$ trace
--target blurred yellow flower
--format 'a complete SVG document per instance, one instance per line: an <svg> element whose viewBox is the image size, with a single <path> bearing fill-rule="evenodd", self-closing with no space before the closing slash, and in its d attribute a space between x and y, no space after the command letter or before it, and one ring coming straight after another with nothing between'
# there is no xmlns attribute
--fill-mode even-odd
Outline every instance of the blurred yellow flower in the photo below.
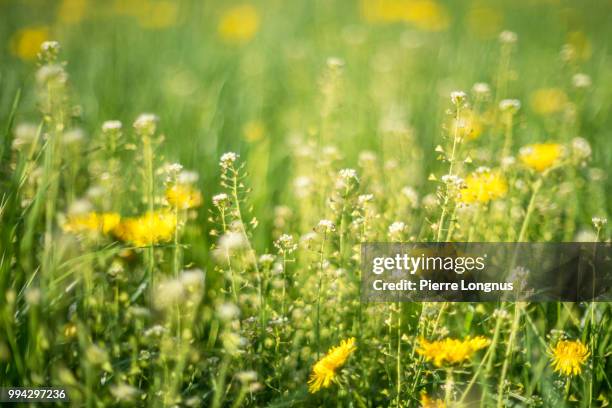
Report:
<svg viewBox="0 0 612 408"><path fill-rule="evenodd" d="M246 123L243 128L244 138L245 136L246 141L251 142L255 142L263 139L265 132L265 126L261 121L257 120L253 120Z"/></svg>
<svg viewBox="0 0 612 408"><path fill-rule="evenodd" d="M450 20L449 15L445 7L438 3L432 0L361 0L360 9L362 15L365 20L373 23L382 22L407 22L411 23L416 27L425 31L441 31L448 28Z"/></svg>
<svg viewBox="0 0 612 408"><path fill-rule="evenodd" d="M12 37L10 43L10 50L12 54L23 60L32 60L36 58L40 48L41 44L49 39L50 31L48 26L31 26L18 30Z"/></svg>
<svg viewBox="0 0 612 408"><path fill-rule="evenodd" d="M554 371L562 374L566 376L578 375L582 373L582 368L590 354L589 350L582 342L578 341L560 340L552 350L552 362Z"/></svg>
<svg viewBox="0 0 612 408"><path fill-rule="evenodd" d="M201 205L202 199L201 193L196 189L189 185L183 184L174 184L167 189L165 193L167 201L171 206L183 209L195 208Z"/></svg>
<svg viewBox="0 0 612 408"><path fill-rule="evenodd" d="M88 4L88 0L63 0L60 4L57 14L57 18L60 23L71 24L75 24L81 22L85 16L87 10Z"/></svg>
<svg viewBox="0 0 612 408"><path fill-rule="evenodd" d="M465 188L461 189L460 196L460 201L464 203L486 203L490 201L504 197L509 189L504 178L498 172L483 171L485 172L474 173L468 176L465 180Z"/></svg>
<svg viewBox="0 0 612 408"><path fill-rule="evenodd" d="M356 349L355 342L355 338L351 338L347 340L343 340L339 346L333 347L329 350L327 354L314 365L310 378L308 382L309 386L309 393L317 393L321 388L326 388L330 386L336 375L336 371L344 365L346 361Z"/></svg>
<svg viewBox="0 0 612 408"><path fill-rule="evenodd" d="M175 215L170 212L164 211L157 211L153 212L148 212L142 216L123 220L114 230L115 235L123 241L130 242L138 247L142 247L154 245L171 240L174 235L177 225L177 220Z"/></svg>
<svg viewBox="0 0 612 408"><path fill-rule="evenodd" d="M590 41L587 37L585 33L581 31L571 31L567 36L567 44L571 47L572 57L576 58L583 61L587 60L591 57L592 53L592 46Z"/></svg>
<svg viewBox="0 0 612 408"><path fill-rule="evenodd" d="M420 398L420 402L421 408L446 408L446 405L444 401L440 399L434 399L429 397L426 392L422 392Z"/></svg>
<svg viewBox="0 0 612 408"><path fill-rule="evenodd" d="M468 13L467 18L468 27L471 33L477 37L483 39L496 37L501 30L503 21L503 15L498 9L482 5L478 5L471 8Z"/></svg>
<svg viewBox="0 0 612 408"><path fill-rule="evenodd" d="M530 101L531 107L536 113L544 115L560 112L564 109L568 101L567 95L561 89L555 88L543 88L537 90L531 94Z"/></svg>
<svg viewBox="0 0 612 408"><path fill-rule="evenodd" d="M565 152L563 145L555 143L542 143L540 144L533 144L522 147L519 152L519 159L524 165L539 172L542 172L556 165L562 158Z"/></svg>
<svg viewBox="0 0 612 408"><path fill-rule="evenodd" d="M244 4L228 8L222 15L219 21L218 28L218 32L221 38L227 42L236 43L241 43L246 42L253 38L259 29L260 23L260 16L258 10L252 5L248 4Z"/></svg>
<svg viewBox="0 0 612 408"><path fill-rule="evenodd" d="M116 228L120 221L120 216L116 213L101 213L91 212L89 213L69 216L62 227L64 231L72 233L97 232L107 234Z"/></svg>
<svg viewBox="0 0 612 408"><path fill-rule="evenodd" d="M179 9L177 2L162 0L158 0L154 1L150 1L143 3L142 7L137 16L139 24L141 27L149 29L163 29L175 26L178 20Z"/></svg>
<svg viewBox="0 0 612 408"><path fill-rule="evenodd" d="M470 336L463 340L448 338L443 340L430 342L424 339L419 339L419 347L416 351L428 361L433 361L435 366L440 367L445 364L454 364L461 363L471 358L479 350L489 345L490 341L486 338L482 336L471 338Z"/></svg>
<svg viewBox="0 0 612 408"><path fill-rule="evenodd" d="M461 137L473 140L479 137L483 130L483 126L482 121L477 114L470 110L460 111L459 118L452 118L451 131L453 135L456 133Z"/></svg>

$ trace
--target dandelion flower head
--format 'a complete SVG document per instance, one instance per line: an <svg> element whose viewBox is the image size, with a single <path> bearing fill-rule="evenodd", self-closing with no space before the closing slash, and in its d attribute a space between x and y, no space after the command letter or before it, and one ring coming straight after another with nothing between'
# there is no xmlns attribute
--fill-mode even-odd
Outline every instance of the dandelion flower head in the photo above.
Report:
<svg viewBox="0 0 612 408"><path fill-rule="evenodd" d="M558 163L564 155L565 151L564 147L560 144L554 143L543 143L539 144L534 144L528 145L520 149L519 156L520 161L527 167L537 171L542 172L552 167Z"/></svg>
<svg viewBox="0 0 612 408"><path fill-rule="evenodd" d="M176 217L173 213L165 211L148 212L139 217L124 219L114 230L115 235L123 241L130 242L138 247L144 247L164 242L171 240L174 235L177 225L177 221Z"/></svg>
<svg viewBox="0 0 612 408"><path fill-rule="evenodd" d="M555 372L558 372L566 376L579 375L582 371L582 366L586 361L590 354L589 350L582 342L578 341L560 340L552 350L552 365Z"/></svg>
<svg viewBox="0 0 612 408"><path fill-rule="evenodd" d="M318 361L313 367L311 375L308 382L309 386L309 393L317 393L321 388L328 388L337 375L337 370L342 367L350 356L356 349L355 342L355 338L351 338L347 340L343 340L339 346L332 347L325 356Z"/></svg>
<svg viewBox="0 0 612 408"><path fill-rule="evenodd" d="M428 361L433 361L434 365L438 367L448 364L448 365L461 363L472 358L475 353L489 344L489 340L482 336L472 337L468 337L463 340L448 338L442 340L430 342L424 339L419 340L419 347L416 351Z"/></svg>
<svg viewBox="0 0 612 408"><path fill-rule="evenodd" d="M486 203L490 201L504 197L509 189L504 178L498 172L484 171L482 172L477 172L466 177L465 182L465 187L461 191L461 201L464 203Z"/></svg>

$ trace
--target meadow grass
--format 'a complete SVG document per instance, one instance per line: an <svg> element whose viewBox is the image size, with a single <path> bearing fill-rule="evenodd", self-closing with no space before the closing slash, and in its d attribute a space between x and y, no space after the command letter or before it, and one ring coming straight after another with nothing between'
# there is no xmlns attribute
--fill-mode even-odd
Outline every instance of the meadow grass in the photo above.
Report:
<svg viewBox="0 0 612 408"><path fill-rule="evenodd" d="M612 337L609 302L367 303L360 300L360 242L529 242L608 242L612 159L612 77L610 49L612 6L602 1L439 2L431 0L315 1L238 3L150 0L113 1L65 0L57 2L0 0L0 335L0 386L65 387L74 406L258 406L441 407L608 406L612 400Z"/></svg>

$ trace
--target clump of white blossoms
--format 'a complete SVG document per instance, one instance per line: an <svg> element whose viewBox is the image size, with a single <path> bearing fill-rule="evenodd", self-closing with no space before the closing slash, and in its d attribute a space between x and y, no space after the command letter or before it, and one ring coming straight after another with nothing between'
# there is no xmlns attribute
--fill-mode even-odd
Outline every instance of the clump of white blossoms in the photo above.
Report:
<svg viewBox="0 0 612 408"><path fill-rule="evenodd" d="M473 93L478 96L482 98L485 98L489 96L491 91L490 87L487 83L479 82L480 83L475 83L472 88Z"/></svg>
<svg viewBox="0 0 612 408"><path fill-rule="evenodd" d="M102 123L102 131L105 133L121 130L123 126L121 121L117 120L109 120Z"/></svg>
<svg viewBox="0 0 612 408"><path fill-rule="evenodd" d="M261 264L267 266L269 266L273 264L275 260L275 259L274 255L270 254L262 254L259 258L260 265Z"/></svg>
<svg viewBox="0 0 612 408"><path fill-rule="evenodd" d="M583 162L587 160L591 157L592 151L591 147L589 143L585 138L577 137L571 140L571 148L573 157L579 162Z"/></svg>
<svg viewBox="0 0 612 408"><path fill-rule="evenodd" d="M335 225L331 220L325 219L323 219L319 221L319 222L316 229L321 232L325 232L326 233L335 231Z"/></svg>
<svg viewBox="0 0 612 408"><path fill-rule="evenodd" d="M572 78L572 83L575 88L588 88L592 85L592 81L590 77L586 74L582 73L576 73Z"/></svg>
<svg viewBox="0 0 612 408"><path fill-rule="evenodd" d="M228 321L232 320L236 318L240 315L240 311L238 307L233 303L221 303L217 308L217 315L220 319L224 321Z"/></svg>
<svg viewBox="0 0 612 408"><path fill-rule="evenodd" d="M327 60L327 64L328 68L333 69L340 69L344 67L345 66L345 62L341 58L335 57L329 57Z"/></svg>
<svg viewBox="0 0 612 408"><path fill-rule="evenodd" d="M607 223L608 221L606 218L602 217L595 216L593 217L592 218L592 222L595 228L595 229L599 230L603 228Z"/></svg>
<svg viewBox="0 0 612 408"><path fill-rule="evenodd" d="M227 207L229 204L229 196L225 193L219 193L221 194L217 194L212 197L212 201L214 206L221 209Z"/></svg>
<svg viewBox="0 0 612 408"><path fill-rule="evenodd" d="M400 221L396 221L391 224L388 229L389 235L392 236L403 233L406 229L406 225L405 223Z"/></svg>
<svg viewBox="0 0 612 408"><path fill-rule="evenodd" d="M337 182L337 188L341 189L346 188L344 189L349 189L356 188L359 184L359 179L356 170L348 168L340 170L339 175Z"/></svg>
<svg viewBox="0 0 612 408"><path fill-rule="evenodd" d="M238 250L245 248L247 244L243 234L238 232L232 231L228 231L220 237L218 244L218 250L222 252L223 256L227 253L232 253Z"/></svg>
<svg viewBox="0 0 612 408"><path fill-rule="evenodd" d="M518 38L517 34L515 32L507 30L505 30L500 33L499 37L499 41L503 44L513 44L517 42Z"/></svg>
<svg viewBox="0 0 612 408"><path fill-rule="evenodd" d="M519 100L515 99L505 99L500 101L499 106L500 111L507 113L514 114L521 108L521 103Z"/></svg>
<svg viewBox="0 0 612 408"><path fill-rule="evenodd" d="M460 107L464 105L467 100L467 96L465 92L463 91L455 91L451 92L450 97L452 104L458 107Z"/></svg>
<svg viewBox="0 0 612 408"><path fill-rule="evenodd" d="M223 169L227 169L231 167L235 163L239 156L236 153L232 152L226 152L221 156L219 164Z"/></svg>
<svg viewBox="0 0 612 408"><path fill-rule="evenodd" d="M35 140L37 136L38 132L38 126L34 124L30 123L20 123L15 127L14 134L14 138L12 144L12 149L18 150L23 147L32 144Z"/></svg>
<svg viewBox="0 0 612 408"><path fill-rule="evenodd" d="M416 208L418 205L419 197L418 192L412 187L408 186L401 188L401 191L402 195L406 198L408 202L411 207Z"/></svg>
<svg viewBox="0 0 612 408"><path fill-rule="evenodd" d="M141 113L134 122L133 126L139 136L151 136L155 133L159 119L157 115L150 113Z"/></svg>
<svg viewBox="0 0 612 408"><path fill-rule="evenodd" d="M287 234L283 234L274 242L274 246L278 249L280 253L285 255L290 254L297 249L297 245L294 240L293 236Z"/></svg>

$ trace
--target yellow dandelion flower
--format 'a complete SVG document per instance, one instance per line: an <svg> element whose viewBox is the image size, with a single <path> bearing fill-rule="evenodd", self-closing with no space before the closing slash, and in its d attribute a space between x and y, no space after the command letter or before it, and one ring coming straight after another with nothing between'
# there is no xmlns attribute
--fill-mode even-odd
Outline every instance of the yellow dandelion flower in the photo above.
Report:
<svg viewBox="0 0 612 408"><path fill-rule="evenodd" d="M185 209L194 208L200 206L202 201L201 193L197 189L185 184L176 184L169 187L165 192L166 198L169 204L174 207L178 207L180 209Z"/></svg>
<svg viewBox="0 0 612 408"><path fill-rule="evenodd" d="M90 232L107 234L114 230L120 222L120 218L119 214L113 213L99 213L91 212L89 213L69 216L63 226L62 225L64 231L77 234L78 233L83 233Z"/></svg>
<svg viewBox="0 0 612 408"><path fill-rule="evenodd" d="M432 0L362 0L360 6L360 11L363 18L367 21L373 23L380 23L405 22L412 23L415 27L424 31L440 31L448 28L450 19L447 10L440 4Z"/></svg>
<svg viewBox="0 0 612 408"><path fill-rule="evenodd" d="M508 191L508 187L506 181L499 173L486 171L469 175L465 180L465 188L461 190L460 197L460 201L464 203L486 203L490 201L504 197Z"/></svg>
<svg viewBox="0 0 612 408"><path fill-rule="evenodd" d="M445 403L442 399L438 399L430 398L425 391L421 393L420 400L421 408L447 408Z"/></svg>
<svg viewBox="0 0 612 408"><path fill-rule="evenodd" d="M472 140L477 139L481 134L483 130L483 126L482 121L473 111L469 110L465 110L460 113L459 118L453 118L451 125L451 131L454 136L455 132L458 136Z"/></svg>
<svg viewBox="0 0 612 408"><path fill-rule="evenodd" d="M519 159L525 166L540 172L542 172L558 164L564 155L565 151L563 145L555 143L544 143L540 144L534 144L528 145L520 149L519 154Z"/></svg>
<svg viewBox="0 0 612 408"><path fill-rule="evenodd" d="M556 113L562 111L567 104L568 98L563 90L556 88L543 88L537 90L530 95L530 103L532 108L536 113L544 115Z"/></svg>
<svg viewBox="0 0 612 408"><path fill-rule="evenodd" d="M578 375L582 373L582 368L590 354L589 350L582 342L578 341L560 340L552 350L552 363L554 371L562 374L566 376Z"/></svg>
<svg viewBox="0 0 612 408"><path fill-rule="evenodd" d="M408 12L406 18L408 21L414 24L414 26L424 31L434 31L432 32L442 31L448 28L450 20L448 13L442 5L434 1L428 0L414 0L409 3Z"/></svg>
<svg viewBox="0 0 612 408"><path fill-rule="evenodd" d="M175 215L170 212L164 211L155 211L153 212L148 212L142 216L123 220L114 230L115 235L123 241L130 242L138 247L144 247L158 244L158 243L170 241L173 237L177 226L177 220Z"/></svg>
<svg viewBox="0 0 612 408"><path fill-rule="evenodd" d="M88 4L88 0L63 0L60 4L57 15L58 19L61 23L72 24L76 24L82 21L86 15Z"/></svg>
<svg viewBox="0 0 612 408"><path fill-rule="evenodd" d="M430 342L424 339L419 339L419 347L416 351L428 361L433 361L434 365L440 367L446 364L456 364L461 363L472 358L475 353L479 350L486 347L489 343L488 339L481 336L471 338L470 336L463 340L448 338L443 340Z"/></svg>
<svg viewBox="0 0 612 408"><path fill-rule="evenodd" d="M249 142L255 142L259 141L263 139L265 134L265 126L262 121L257 120L253 120L246 123L243 127L243 132L245 140Z"/></svg>
<svg viewBox="0 0 612 408"><path fill-rule="evenodd" d="M16 32L11 39L10 46L10 50L12 54L23 60L32 60L36 58L40 49L41 44L49 39L49 28L46 26L34 26L21 29Z"/></svg>
<svg viewBox="0 0 612 408"><path fill-rule="evenodd" d="M351 338L347 340L343 340L339 346L332 347L325 356L318 361L313 367L311 375L308 382L309 386L309 393L317 393L321 388L326 388L330 386L336 375L336 371L343 366L348 358L356 349L355 342L355 338Z"/></svg>
<svg viewBox="0 0 612 408"><path fill-rule="evenodd" d="M503 22L503 16L499 9L486 6L481 4L477 4L469 10L467 17L467 24L471 33L481 39L492 38L498 35L501 30Z"/></svg>
<svg viewBox="0 0 612 408"><path fill-rule="evenodd" d="M155 1L150 1L144 4L139 10L137 16L139 25L144 28L148 29L157 30L164 29L175 26L178 20L179 12L179 5L175 2L163 0L159 0Z"/></svg>
<svg viewBox="0 0 612 408"><path fill-rule="evenodd" d="M260 17L258 11L253 5L248 4L244 4L229 8L221 16L218 26L218 32L221 38L227 42L234 43L241 43L246 42L252 39L258 31L260 24Z"/></svg>

